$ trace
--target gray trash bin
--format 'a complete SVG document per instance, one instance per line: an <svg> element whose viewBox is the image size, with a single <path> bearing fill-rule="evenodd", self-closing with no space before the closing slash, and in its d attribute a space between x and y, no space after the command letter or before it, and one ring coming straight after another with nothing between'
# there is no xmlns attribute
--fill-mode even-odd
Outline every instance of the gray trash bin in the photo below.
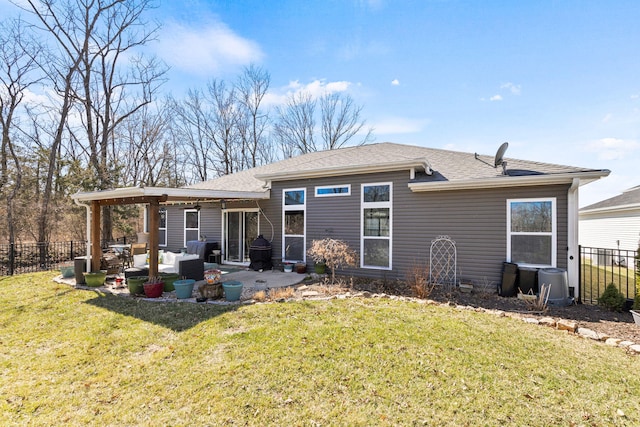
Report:
<svg viewBox="0 0 640 427"><path fill-rule="evenodd" d="M86 270L87 262L87 256L74 257L74 272L75 276L76 284L85 284L84 274L82 274L88 270Z"/></svg>

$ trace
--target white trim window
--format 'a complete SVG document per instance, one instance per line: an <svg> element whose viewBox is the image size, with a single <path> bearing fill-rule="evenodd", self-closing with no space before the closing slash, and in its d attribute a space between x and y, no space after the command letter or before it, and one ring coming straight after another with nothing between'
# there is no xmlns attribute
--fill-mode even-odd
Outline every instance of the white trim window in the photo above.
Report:
<svg viewBox="0 0 640 427"><path fill-rule="evenodd" d="M507 261L533 267L556 267L557 253L557 229L556 198L538 198L534 199L507 199Z"/></svg>
<svg viewBox="0 0 640 427"><path fill-rule="evenodd" d="M166 207L160 207L159 210L159 230L158 228L159 234L159 247L167 247L167 217L168 213Z"/></svg>
<svg viewBox="0 0 640 427"><path fill-rule="evenodd" d="M388 270L392 269L392 182L385 183L362 184L361 205L361 268L367 268Z"/></svg>
<svg viewBox="0 0 640 427"><path fill-rule="evenodd" d="M195 241L199 240L200 234L200 211L196 209L184 209L184 247L186 247L188 241Z"/></svg>
<svg viewBox="0 0 640 427"><path fill-rule="evenodd" d="M315 197L323 197L346 196L351 196L351 184L344 184L346 185L324 186L315 186Z"/></svg>
<svg viewBox="0 0 640 427"><path fill-rule="evenodd" d="M283 261L297 261L306 262L306 256L306 188L297 188L295 189L283 189L283 223L282 228L283 232L282 245Z"/></svg>

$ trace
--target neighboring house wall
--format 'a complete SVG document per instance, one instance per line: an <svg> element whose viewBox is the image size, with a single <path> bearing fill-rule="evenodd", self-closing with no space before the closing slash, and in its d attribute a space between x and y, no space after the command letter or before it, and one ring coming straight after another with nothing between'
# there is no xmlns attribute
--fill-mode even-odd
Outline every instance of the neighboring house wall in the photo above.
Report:
<svg viewBox="0 0 640 427"><path fill-rule="evenodd" d="M590 213L581 213L579 224L580 228L579 241L581 246L600 248L615 249L634 251L638 248L640 236L640 211L614 213L610 212Z"/></svg>

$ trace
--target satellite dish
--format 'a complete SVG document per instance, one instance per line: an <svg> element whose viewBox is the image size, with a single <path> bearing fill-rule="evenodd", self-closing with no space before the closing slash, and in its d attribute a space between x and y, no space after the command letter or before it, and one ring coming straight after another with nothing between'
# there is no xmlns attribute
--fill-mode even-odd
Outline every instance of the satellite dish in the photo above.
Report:
<svg viewBox="0 0 640 427"><path fill-rule="evenodd" d="M508 147L508 142L504 142L499 148L496 153L494 163L494 167L497 168L498 166L503 164L503 157Z"/></svg>

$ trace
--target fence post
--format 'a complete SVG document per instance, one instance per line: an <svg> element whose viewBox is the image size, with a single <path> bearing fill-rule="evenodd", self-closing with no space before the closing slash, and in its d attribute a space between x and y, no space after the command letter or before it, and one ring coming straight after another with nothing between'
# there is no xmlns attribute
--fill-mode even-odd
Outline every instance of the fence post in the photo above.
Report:
<svg viewBox="0 0 640 427"><path fill-rule="evenodd" d="M580 244L578 253L579 259L578 285L578 297L577 304L582 304L582 291L583 285L582 287L583 281L582 283L583 275L583 260L582 247Z"/></svg>
<svg viewBox="0 0 640 427"><path fill-rule="evenodd" d="M10 276L14 275L15 267L15 243L11 243L9 246L9 263L8 270Z"/></svg>

